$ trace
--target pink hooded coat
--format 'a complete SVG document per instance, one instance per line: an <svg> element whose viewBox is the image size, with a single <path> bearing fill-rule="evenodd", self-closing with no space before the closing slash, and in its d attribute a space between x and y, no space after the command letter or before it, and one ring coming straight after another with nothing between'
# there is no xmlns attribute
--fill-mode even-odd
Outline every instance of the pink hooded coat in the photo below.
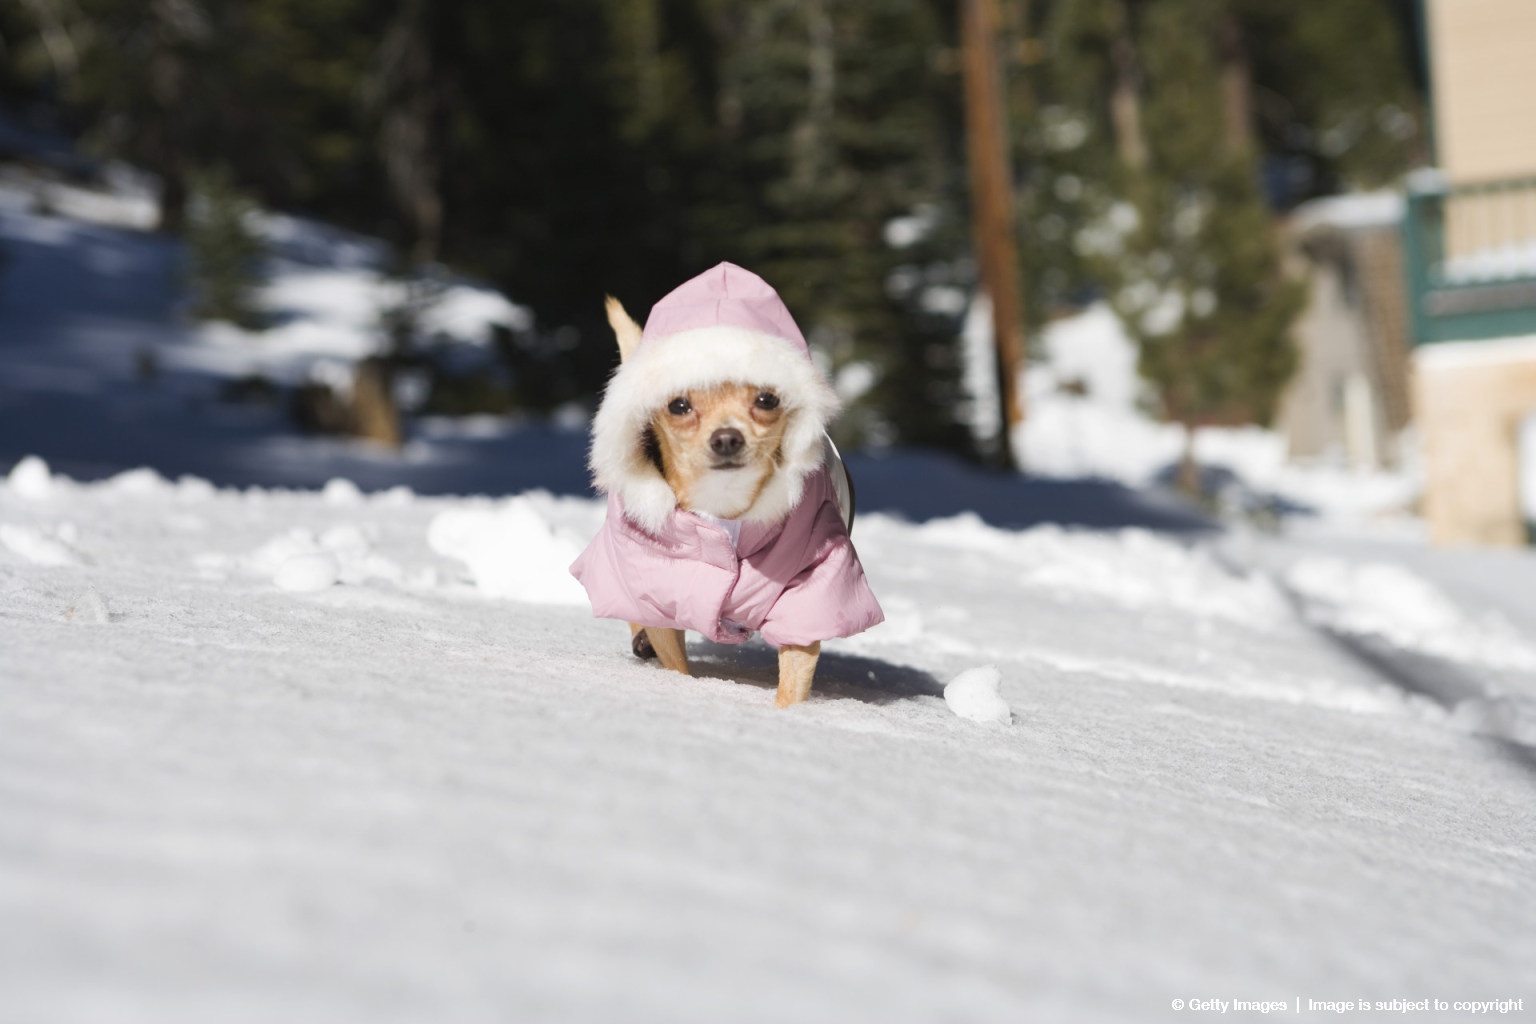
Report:
<svg viewBox="0 0 1536 1024"><path fill-rule="evenodd" d="M588 592L595 615L649 626L690 629L721 643L742 643L758 630L771 645L801 645L856 634L884 620L851 543L825 459L825 429L836 409L836 398L810 359L806 343L778 294L758 276L726 262L680 286L654 306L639 345L613 376L595 419L591 459L595 483L609 498L606 524L570 569ZM682 391L744 379L775 389L788 415L779 469L741 521L738 542L717 522L677 507L674 494L645 453L643 438L653 412Z"/></svg>

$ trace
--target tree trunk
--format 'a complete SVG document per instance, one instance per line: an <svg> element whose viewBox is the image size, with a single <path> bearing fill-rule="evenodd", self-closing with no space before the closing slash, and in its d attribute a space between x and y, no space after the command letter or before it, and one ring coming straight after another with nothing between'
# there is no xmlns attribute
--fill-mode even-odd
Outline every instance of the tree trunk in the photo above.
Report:
<svg viewBox="0 0 1536 1024"><path fill-rule="evenodd" d="M825 0L803 0L808 45L806 50L808 97L806 111L791 133L790 178L797 188L809 190L822 180L833 163L831 150L836 91L836 57L834 25Z"/></svg>
<svg viewBox="0 0 1536 1024"><path fill-rule="evenodd" d="M995 0L962 0L961 9L967 135L975 245L983 284L992 303L994 341L996 346L1001 417L996 453L997 461L1006 468L1018 468L1011 441L1012 429L1023 420L1024 411L1017 384L1024 349L1011 175L1009 170L996 48L997 42Z"/></svg>
<svg viewBox="0 0 1536 1024"><path fill-rule="evenodd" d="M391 374L385 361L376 356L360 361L356 369L352 397L352 432L356 435L396 449L401 447L403 440L400 416L391 392Z"/></svg>
<svg viewBox="0 0 1536 1024"><path fill-rule="evenodd" d="M642 0L631 5L632 28L631 37L635 66L638 125L641 134L647 134L664 116L663 102L664 98L660 52L660 15L657 0Z"/></svg>
<svg viewBox="0 0 1536 1024"><path fill-rule="evenodd" d="M1201 482L1199 469L1194 450L1197 427L1191 424L1184 424L1184 442L1177 474L1177 484L1180 491L1194 499L1203 497L1203 488Z"/></svg>
<svg viewBox="0 0 1536 1024"><path fill-rule="evenodd" d="M1128 9L1124 0L1113 0L1111 7L1115 33L1111 44L1111 61L1113 69L1113 81L1110 107L1117 154L1122 164L1133 171L1141 171L1147 164L1147 147L1141 123L1140 70L1132 35Z"/></svg>
<svg viewBox="0 0 1536 1024"><path fill-rule="evenodd" d="M756 42L746 12L733 5L726 5L716 12L711 20L718 43L716 68L719 79L716 103L716 115L721 142L734 143L740 136L744 114L743 86L739 55L750 51Z"/></svg>
<svg viewBox="0 0 1536 1024"><path fill-rule="evenodd" d="M39 39L49 59L57 84L63 93L72 85L79 69L79 55L70 33L58 0L24 0L38 26ZM0 55L5 53L3 41L0 41ZM13 59L9 54L5 54L7 59Z"/></svg>
<svg viewBox="0 0 1536 1024"><path fill-rule="evenodd" d="M1217 53L1220 66L1225 147L1230 154L1249 152L1254 148L1253 110L1250 63L1241 24L1231 10L1223 10L1217 25Z"/></svg>
<svg viewBox="0 0 1536 1024"><path fill-rule="evenodd" d="M410 229L412 258L417 264L434 262L440 255L444 210L440 186L439 86L433 52L431 6L421 0L405 0L380 49L378 76L373 89L382 108L381 143L386 173L394 198Z"/></svg>
<svg viewBox="0 0 1536 1024"><path fill-rule="evenodd" d="M176 52L171 26L165 25L157 30L157 42L149 58L148 74L154 111L149 129L152 140L153 169L160 179L158 232L179 236L185 227L188 192L185 151L183 96L185 69L182 57Z"/></svg>

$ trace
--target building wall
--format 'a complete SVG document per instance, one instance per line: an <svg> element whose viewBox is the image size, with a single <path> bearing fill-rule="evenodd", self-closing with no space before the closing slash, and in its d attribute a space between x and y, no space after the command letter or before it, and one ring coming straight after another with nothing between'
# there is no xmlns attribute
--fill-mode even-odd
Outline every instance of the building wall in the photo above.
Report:
<svg viewBox="0 0 1536 1024"><path fill-rule="evenodd" d="M1427 0L1437 156L1437 163L1454 184L1477 182L1493 179L1536 175L1536 0Z"/></svg>
<svg viewBox="0 0 1536 1024"><path fill-rule="evenodd" d="M1459 265L1495 280L1512 275L1519 258L1536 242L1536 190L1509 187L1508 179L1536 179L1536 0L1426 0L1437 164L1453 186L1506 182L1494 188L1461 193L1444 200L1444 253L1450 269ZM1526 543L1525 517L1521 508L1520 437L1523 423L1536 413L1536 336L1423 345L1413 354L1413 399L1425 457L1424 514L1438 543L1516 545Z"/></svg>
<svg viewBox="0 0 1536 1024"><path fill-rule="evenodd" d="M1521 545L1527 540L1519 493L1519 438L1522 422L1536 412L1536 337L1532 338L1489 341L1445 343L1419 348L1415 354L1416 399L1426 456L1425 512L1434 542L1451 544Z"/></svg>

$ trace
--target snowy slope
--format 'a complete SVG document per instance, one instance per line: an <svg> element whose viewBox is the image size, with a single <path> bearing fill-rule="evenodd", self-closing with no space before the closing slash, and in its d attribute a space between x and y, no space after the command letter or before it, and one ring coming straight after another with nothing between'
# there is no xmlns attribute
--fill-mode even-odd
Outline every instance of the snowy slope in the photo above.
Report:
<svg viewBox="0 0 1536 1024"><path fill-rule="evenodd" d="M827 649L810 703L774 711L772 650L693 644L693 680L633 660L623 625L593 620L564 568L603 515L587 490L580 425L421 421L401 454L293 434L280 410L219 402L222 383L250 371L291 382L377 344L377 308L393 300L372 243L320 225L268 216L279 329L259 338L182 322L177 247L141 231L153 212L142 182L123 172L109 191L52 187L45 217L25 189L0 180L0 482L0 1022L1142 1020L1173 1016L1172 999L1300 999L1532 998L1536 980L1536 625L1530 554L1438 552L1361 532L1411 493L1411 482L1286 468L1270 435L1211 433L1204 455L1325 515L1278 538L1227 531L1142 484L1176 454L1180 438L1139 415L1128 350L1101 309L1055 327L1047 363L1030 370L1029 479L901 451L850 457L862 509L854 535L889 621ZM437 326L468 345L527 314L497 295L466 287Z"/></svg>
<svg viewBox="0 0 1536 1024"><path fill-rule="evenodd" d="M27 462L0 493L0 1021L1071 1021L1173 1019L1172 999L1310 999L1531 998L1536 974L1536 755L1394 687L1297 613L1283 575L1236 569L1233 552L1140 531L996 530L967 515L918 525L861 517L854 535L889 622L829 648L811 702L783 713L772 708L772 651L693 645L700 678L681 678L631 658L625 629L571 602L558 563L598 527L600 505L572 498L424 499L402 489L366 497L341 481L319 492L237 491L142 472L81 486ZM995 664L1011 725L958 718L940 693L953 676Z"/></svg>

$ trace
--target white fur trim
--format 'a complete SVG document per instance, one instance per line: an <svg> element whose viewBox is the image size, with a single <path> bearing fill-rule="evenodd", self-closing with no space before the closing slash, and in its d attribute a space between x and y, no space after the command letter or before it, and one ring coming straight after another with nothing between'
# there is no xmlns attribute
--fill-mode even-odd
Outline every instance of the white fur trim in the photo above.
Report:
<svg viewBox="0 0 1536 1024"><path fill-rule="evenodd" d="M677 505L675 495L645 453L642 440L653 413L682 392L738 381L772 388L780 398L788 420L783 438L781 464L743 519L758 522L778 522L800 501L805 476L823 465L823 434L838 410L838 398L812 362L793 342L736 327L714 326L643 342L612 376L594 420L590 464L598 491L618 494L629 518L650 532L660 532Z"/></svg>

